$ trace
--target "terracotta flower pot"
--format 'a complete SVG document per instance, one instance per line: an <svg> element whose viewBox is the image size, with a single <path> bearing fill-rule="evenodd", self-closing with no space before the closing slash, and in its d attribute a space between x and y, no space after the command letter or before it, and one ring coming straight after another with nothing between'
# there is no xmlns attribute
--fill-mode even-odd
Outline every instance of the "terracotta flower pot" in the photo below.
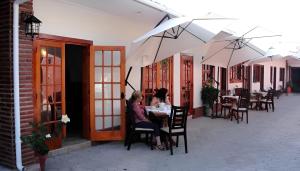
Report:
<svg viewBox="0 0 300 171"><path fill-rule="evenodd" d="M39 162L40 166L40 171L45 171L45 166L47 158L48 157L47 154L45 155L38 155Z"/></svg>
<svg viewBox="0 0 300 171"><path fill-rule="evenodd" d="M289 85L287 88L287 92L290 93L292 92L292 89Z"/></svg>

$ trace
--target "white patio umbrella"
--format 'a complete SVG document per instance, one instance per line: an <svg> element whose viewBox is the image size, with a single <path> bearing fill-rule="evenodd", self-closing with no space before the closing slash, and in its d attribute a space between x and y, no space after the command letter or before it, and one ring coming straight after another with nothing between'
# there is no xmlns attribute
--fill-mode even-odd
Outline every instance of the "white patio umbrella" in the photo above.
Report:
<svg viewBox="0 0 300 171"><path fill-rule="evenodd" d="M216 18L210 17L198 18L180 17L178 18L172 18L162 23L152 30L148 32L142 36L133 41L131 47L127 61L130 65L137 66L146 66L169 57L174 54L191 48L198 47L204 44L214 36L213 33L203 28L198 24L194 21L205 20L215 20L230 19L228 18Z"/></svg>
<svg viewBox="0 0 300 171"><path fill-rule="evenodd" d="M203 58L203 63L208 64L212 64L221 66L226 68L244 62L257 58L262 57L265 55L271 45L273 45L280 35L275 34L269 30L261 27L243 23L239 22L233 22L227 26L209 42L206 47L206 52Z"/></svg>

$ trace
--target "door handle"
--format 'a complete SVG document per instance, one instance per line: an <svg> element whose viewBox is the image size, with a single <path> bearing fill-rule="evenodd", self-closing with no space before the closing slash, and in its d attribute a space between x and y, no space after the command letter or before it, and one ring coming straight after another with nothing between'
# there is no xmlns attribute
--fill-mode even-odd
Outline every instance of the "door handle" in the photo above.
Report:
<svg viewBox="0 0 300 171"><path fill-rule="evenodd" d="M121 94L121 99L124 99L125 97L125 95L123 91Z"/></svg>

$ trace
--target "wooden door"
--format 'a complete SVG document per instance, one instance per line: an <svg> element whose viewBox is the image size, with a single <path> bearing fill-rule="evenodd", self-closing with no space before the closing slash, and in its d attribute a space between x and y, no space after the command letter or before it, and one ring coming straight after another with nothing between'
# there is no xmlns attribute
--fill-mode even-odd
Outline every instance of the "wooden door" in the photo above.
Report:
<svg viewBox="0 0 300 171"><path fill-rule="evenodd" d="M60 132L56 129L58 120L65 112L65 51L65 47L64 43L53 42L49 41L37 40L35 42L35 58L34 62L35 72L34 78L35 82L34 86L35 96L35 120L39 122L46 124L48 130L52 137L48 144L50 149L55 149L61 147L61 139ZM65 137L65 130L62 131Z"/></svg>
<svg viewBox="0 0 300 171"><path fill-rule="evenodd" d="M181 58L181 64L180 62L181 68L181 72L180 70L181 76L181 95L180 99L182 107L183 106L188 106L189 110L189 114L193 114L193 57L191 56L182 55Z"/></svg>
<svg viewBox="0 0 300 171"><path fill-rule="evenodd" d="M226 92L227 88L227 69L222 67L221 70L221 82L220 80L221 90L222 92Z"/></svg>
<svg viewBox="0 0 300 171"><path fill-rule="evenodd" d="M273 70L274 75L273 84L273 89L276 90L276 89L277 84L276 86L277 81L277 77L276 79L277 75L277 68L275 67L273 67L274 71Z"/></svg>
<svg viewBox="0 0 300 171"><path fill-rule="evenodd" d="M260 90L263 91L264 91L264 65L261 65L260 68L260 73L259 71L260 77Z"/></svg>
<svg viewBox="0 0 300 171"><path fill-rule="evenodd" d="M123 139L125 127L125 101L124 97L125 87L125 48L117 46L92 46L90 52L91 52L90 65L90 120L91 136L91 140L97 141L118 140Z"/></svg>

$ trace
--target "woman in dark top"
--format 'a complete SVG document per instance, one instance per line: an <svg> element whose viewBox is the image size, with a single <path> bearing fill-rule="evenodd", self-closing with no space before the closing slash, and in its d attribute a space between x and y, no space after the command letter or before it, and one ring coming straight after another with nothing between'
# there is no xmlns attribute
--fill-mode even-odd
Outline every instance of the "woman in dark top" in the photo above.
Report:
<svg viewBox="0 0 300 171"><path fill-rule="evenodd" d="M160 130L159 126L153 123L146 118L145 111L145 107L140 104L142 99L142 96L140 92L138 91L134 91L130 99L130 103L133 111L134 111L134 116L136 127L143 128L150 128L154 130L155 139L156 139L157 148L163 150L163 146L162 148L159 132Z"/></svg>

